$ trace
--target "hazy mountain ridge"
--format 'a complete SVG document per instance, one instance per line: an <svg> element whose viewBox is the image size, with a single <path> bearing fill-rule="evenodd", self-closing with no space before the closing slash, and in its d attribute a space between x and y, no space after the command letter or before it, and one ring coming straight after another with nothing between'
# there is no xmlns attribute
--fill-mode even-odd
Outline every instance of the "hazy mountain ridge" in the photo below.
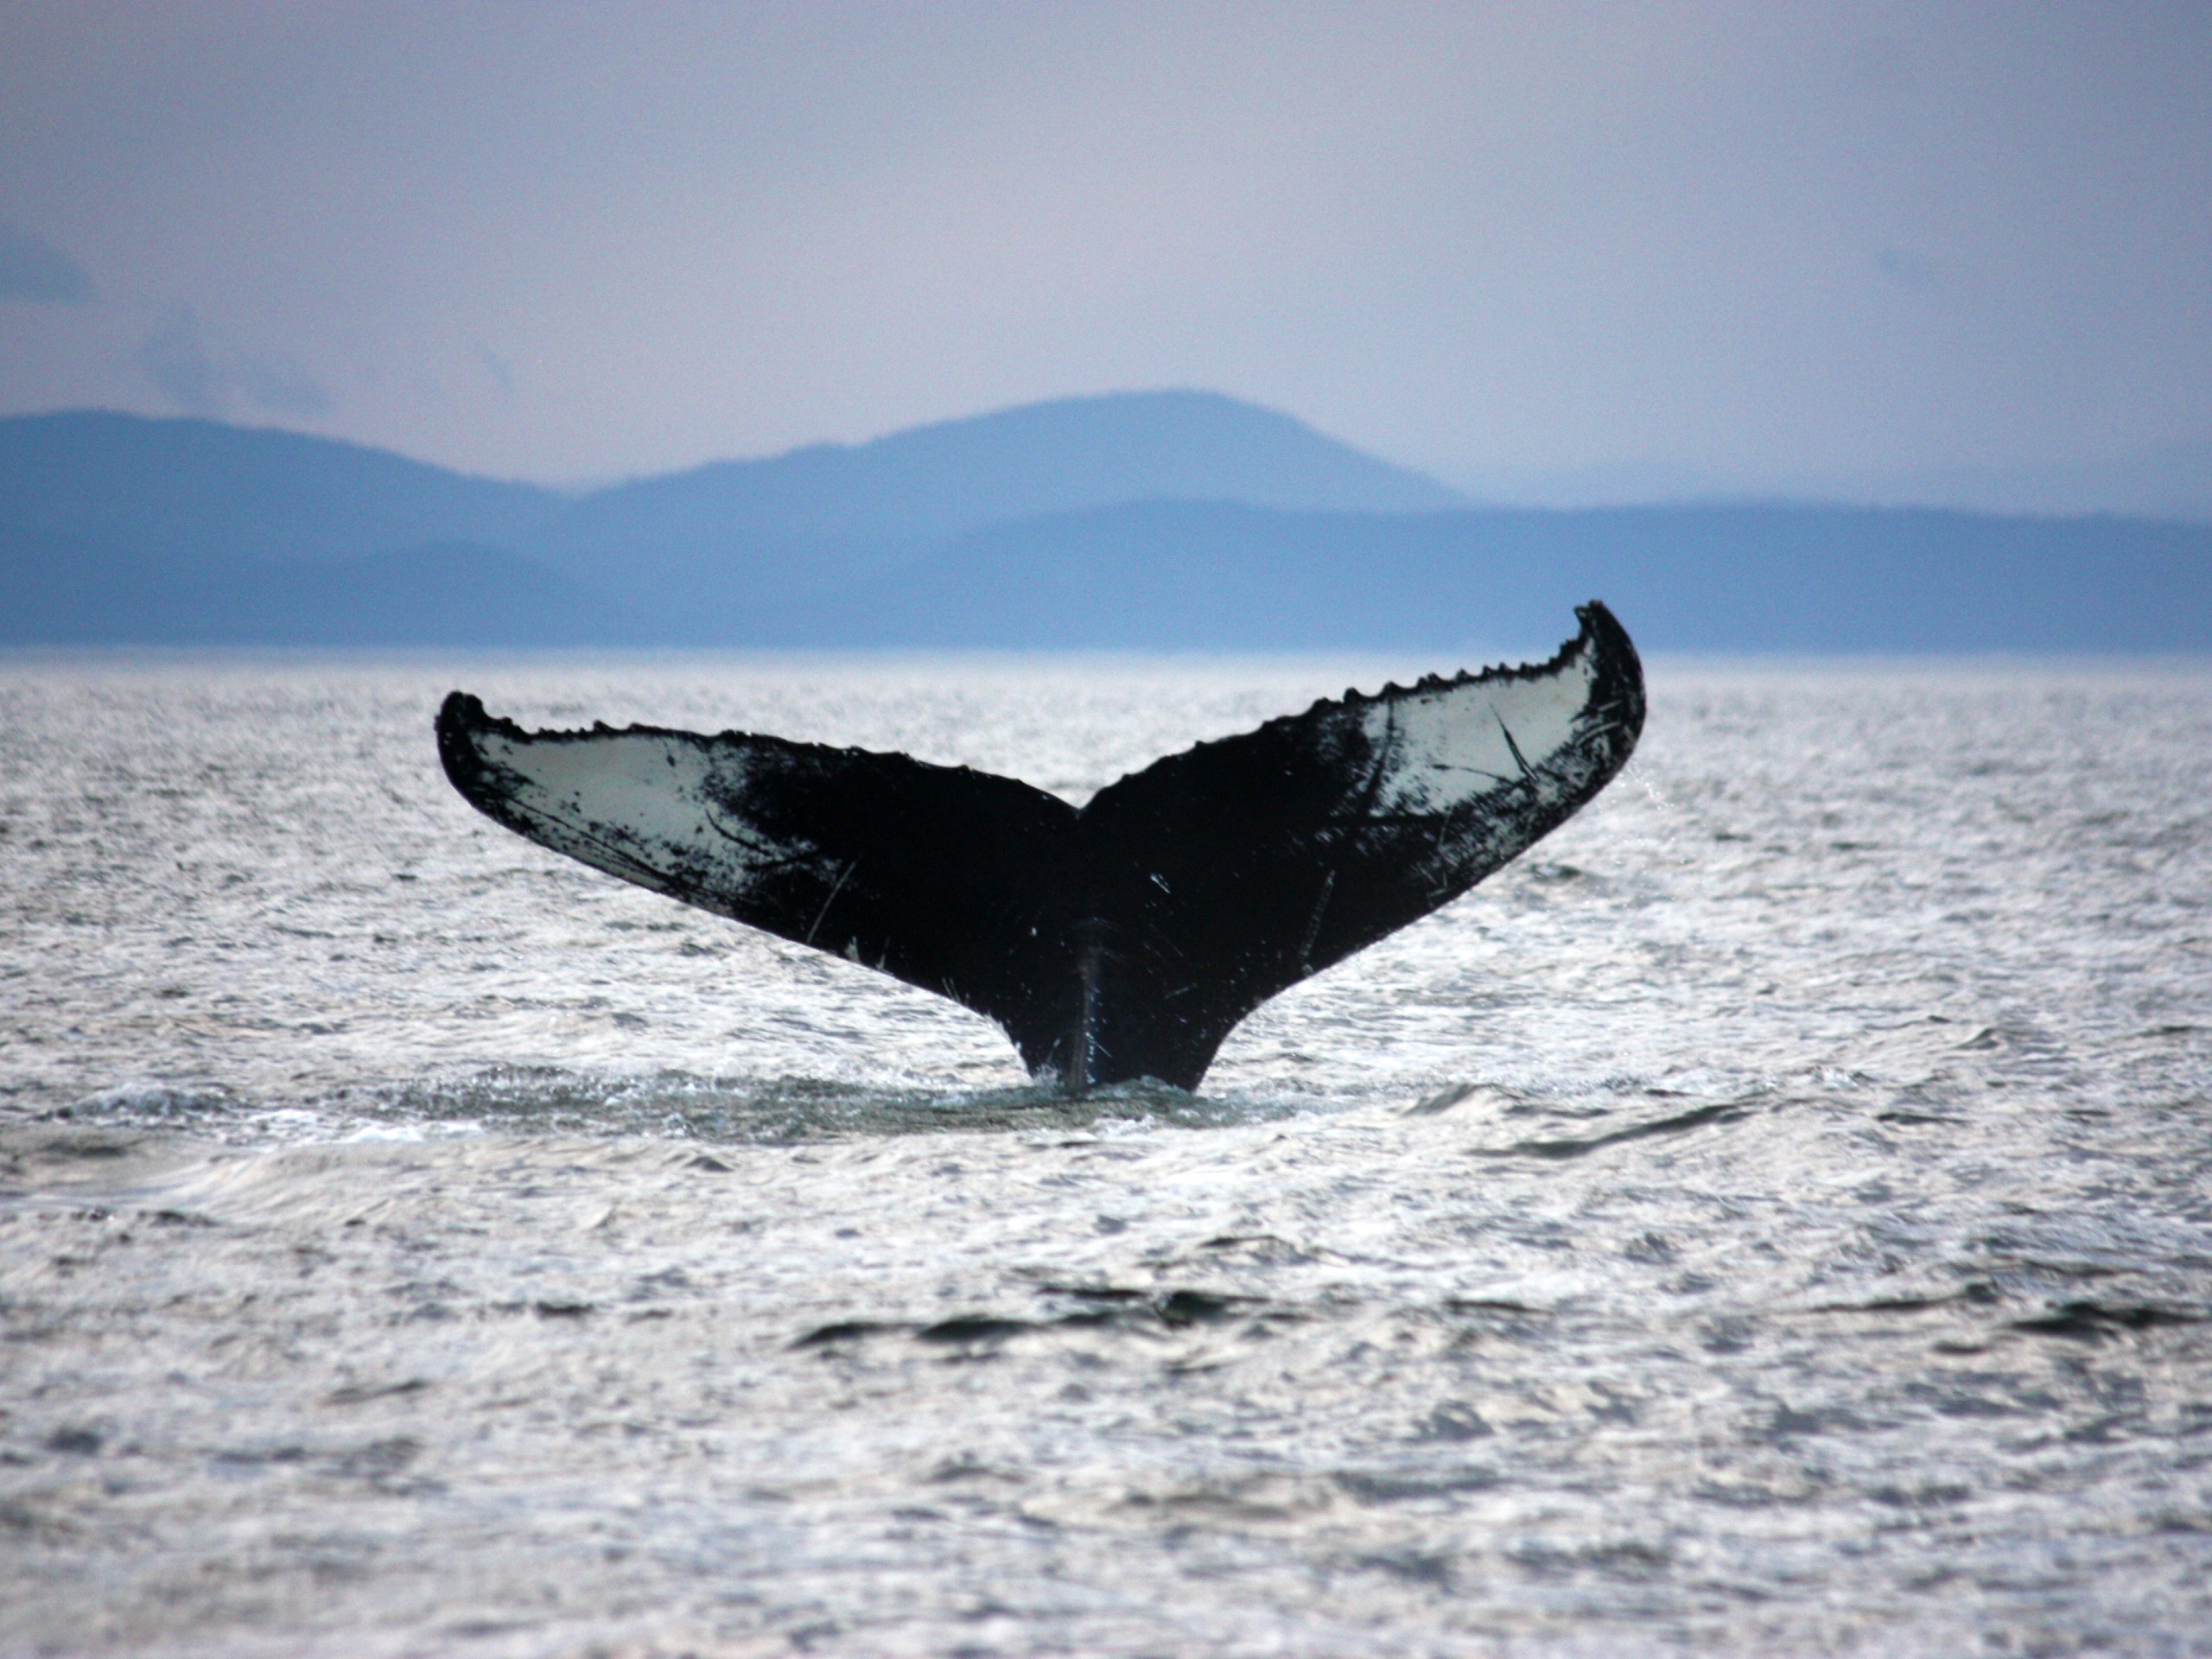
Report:
<svg viewBox="0 0 2212 1659"><path fill-rule="evenodd" d="M1834 498L1885 504L1941 500L1970 511L2059 515L2106 513L2212 524L2212 443L2173 444L2111 458L2009 467L1989 467L1928 469L1901 475L1863 479Z"/></svg>
<svg viewBox="0 0 2212 1659"><path fill-rule="evenodd" d="M2212 526L2109 518L2035 518L1927 509L1751 504L1567 510L1474 507L1433 480L1362 454L1289 418L1209 393L1166 392L1060 401L760 461L725 462L569 498L537 486L477 480L383 452L293 434L97 413L0 420L0 643L1287 648L1402 645L1494 652L1550 647L1581 598L1605 596L1648 647L1666 651L2212 651Z"/></svg>
<svg viewBox="0 0 2212 1659"><path fill-rule="evenodd" d="M1061 400L916 428L853 446L814 445L770 459L718 463L602 490L577 502L525 543L526 550L584 581L670 598L705 579L751 583L765 592L817 591L870 575L993 522L1153 499L1230 499L1275 507L1415 512L1465 505L1465 499L1430 479L1368 456L1289 417L1210 392L1166 391Z"/></svg>
<svg viewBox="0 0 2212 1659"><path fill-rule="evenodd" d="M1578 601L1602 595L1651 649L1722 652L2195 652L2212 648L2212 528L2123 519L2037 519L1926 510L1758 505L1578 510L1476 509L1417 516L1285 512L1233 504L1149 502L990 526L853 595L760 620L766 639L799 645L830 635L870 645L1290 649L1413 646L1500 655L1552 648Z"/></svg>
<svg viewBox="0 0 2212 1659"><path fill-rule="evenodd" d="M557 493L534 486L479 479L377 449L327 439L188 417L151 418L102 410L0 418L0 544L13 549L41 536L60 536L180 569L360 556L442 538L512 546L565 502Z"/></svg>

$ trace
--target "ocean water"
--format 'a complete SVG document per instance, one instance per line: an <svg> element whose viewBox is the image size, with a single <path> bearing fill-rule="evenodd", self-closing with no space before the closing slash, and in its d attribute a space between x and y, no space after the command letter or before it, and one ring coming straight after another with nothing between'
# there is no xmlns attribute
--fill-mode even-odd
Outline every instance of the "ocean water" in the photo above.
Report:
<svg viewBox="0 0 2212 1659"><path fill-rule="evenodd" d="M0 660L0 1653L379 1655L2212 1654L2212 669L2037 665L1656 665L1639 758L1595 805L1470 897L1268 1005L1231 1039L1198 1096L1131 1087L1072 1103L1029 1090L1004 1038L963 1009L567 864L474 816L437 772L429 721L455 685L529 723L747 727L1011 771L1076 799L1158 753L1428 663L13 658Z"/></svg>

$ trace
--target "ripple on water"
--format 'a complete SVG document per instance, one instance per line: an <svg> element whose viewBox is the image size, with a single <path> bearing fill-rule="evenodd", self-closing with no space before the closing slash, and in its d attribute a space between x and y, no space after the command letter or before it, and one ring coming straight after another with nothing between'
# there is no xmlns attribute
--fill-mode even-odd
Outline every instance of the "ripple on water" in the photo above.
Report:
<svg viewBox="0 0 2212 1659"><path fill-rule="evenodd" d="M1077 798L1151 755L1383 675L1337 664L810 662L105 664L42 659L0 677L0 1319L9 1367L0 1462L0 1648L226 1653L1221 1652L2212 1652L2212 838L2202 834L2212 676L2062 669L1656 669L1644 751L1596 806L1465 901L1270 1004L1233 1038L1200 1096L1133 1086L1071 1102L1027 1084L998 1033L964 1011L572 868L475 819L437 776L427 721L455 683L528 721L754 727L1018 772Z"/></svg>

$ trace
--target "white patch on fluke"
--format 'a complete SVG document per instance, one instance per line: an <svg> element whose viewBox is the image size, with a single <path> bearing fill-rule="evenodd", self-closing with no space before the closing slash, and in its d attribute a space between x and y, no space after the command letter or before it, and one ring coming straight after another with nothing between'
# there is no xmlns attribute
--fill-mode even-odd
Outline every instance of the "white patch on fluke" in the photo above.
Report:
<svg viewBox="0 0 2212 1659"><path fill-rule="evenodd" d="M620 878L691 899L741 899L764 866L805 857L811 846L768 843L715 804L741 799L746 782L742 755L669 734L605 732L521 742L487 730L473 738L480 754L505 785L502 797L543 844Z"/></svg>
<svg viewBox="0 0 2212 1659"><path fill-rule="evenodd" d="M1505 787L1519 785L1534 772L1540 797L1558 792L1560 782L1544 777L1544 768L1573 741L1592 695L1595 674L1593 652L1578 651L1555 672L1535 678L1500 678L1442 686L1379 702L1364 712L1362 729L1383 766L1373 810L1384 814L1444 812Z"/></svg>

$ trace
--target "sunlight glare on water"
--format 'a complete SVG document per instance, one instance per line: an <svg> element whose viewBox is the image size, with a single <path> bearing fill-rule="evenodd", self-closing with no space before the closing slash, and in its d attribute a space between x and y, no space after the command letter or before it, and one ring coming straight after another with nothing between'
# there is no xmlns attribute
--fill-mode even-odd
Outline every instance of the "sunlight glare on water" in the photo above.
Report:
<svg viewBox="0 0 2212 1659"><path fill-rule="evenodd" d="M527 844L469 811L438 773L429 721L454 685L524 723L760 729L1010 772L1077 800L1153 756L1383 677L1376 664L1103 660L22 658L0 671L0 1650L215 1654L1214 1653L2212 1652L2212 675L2199 668L1655 665L1644 747L1596 804L1464 900L1275 1001L1232 1037L1198 1097L1140 1085L1072 1103L1039 1093L988 1021L863 970L623 886Z"/></svg>

